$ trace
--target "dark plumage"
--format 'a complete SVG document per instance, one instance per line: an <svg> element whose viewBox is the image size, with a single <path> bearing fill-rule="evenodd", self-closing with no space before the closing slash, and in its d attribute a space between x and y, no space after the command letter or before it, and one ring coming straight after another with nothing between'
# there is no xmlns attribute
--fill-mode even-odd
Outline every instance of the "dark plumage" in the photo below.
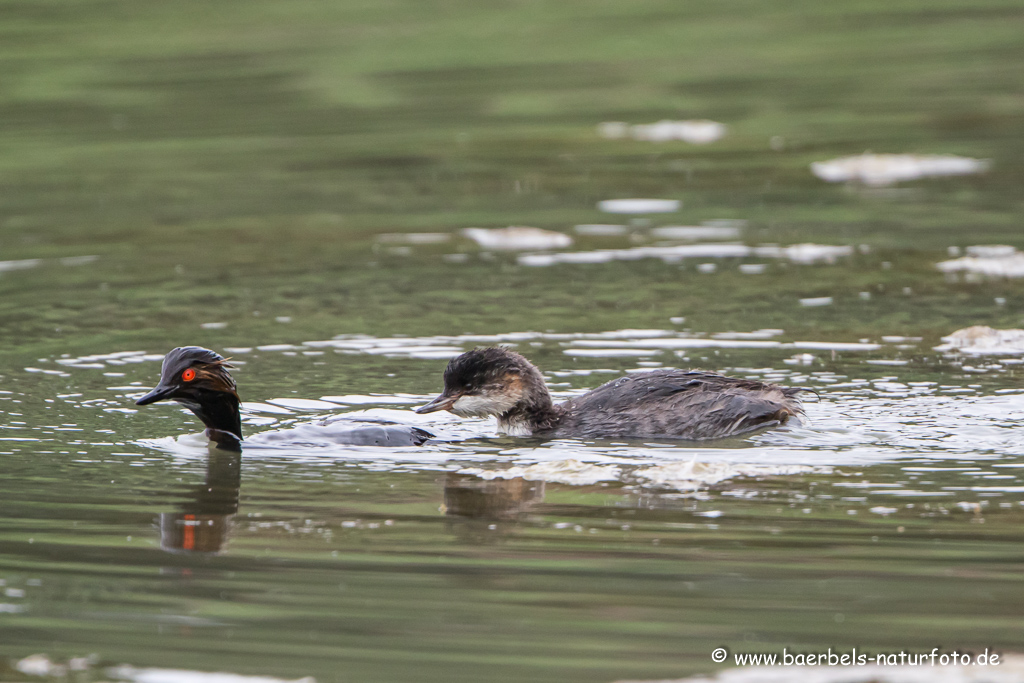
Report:
<svg viewBox="0 0 1024 683"><path fill-rule="evenodd" d="M511 435L596 438L659 437L699 440L736 436L785 423L790 417L804 414L797 395L802 389L696 371L660 370L635 374L613 380L588 393L555 406L538 369L520 354L503 348L486 348L468 352L451 360L444 373L445 392L417 412L448 410L463 417L497 415L500 429Z"/></svg>
<svg viewBox="0 0 1024 683"><path fill-rule="evenodd" d="M162 400L174 400L191 410L207 426L206 435L220 448L240 451L242 439L239 398L234 380L228 371L232 366L220 355L203 347L189 346L173 349L164 357L159 384L151 391L136 401L136 405L145 405ZM363 423L341 424L340 420L329 421L322 425L302 425L295 428L268 433L266 439L278 445L284 443L313 443L317 445L334 444L373 446L403 446L420 445L434 435L422 429L370 419Z"/></svg>
<svg viewBox="0 0 1024 683"><path fill-rule="evenodd" d="M162 364L160 381L154 389L136 401L136 405L146 405L163 400L174 400L191 410L206 426L206 435L221 448L239 451L242 438L239 408L240 402L234 381L228 370L232 366L220 355L203 347L187 346L175 348L166 355Z"/></svg>

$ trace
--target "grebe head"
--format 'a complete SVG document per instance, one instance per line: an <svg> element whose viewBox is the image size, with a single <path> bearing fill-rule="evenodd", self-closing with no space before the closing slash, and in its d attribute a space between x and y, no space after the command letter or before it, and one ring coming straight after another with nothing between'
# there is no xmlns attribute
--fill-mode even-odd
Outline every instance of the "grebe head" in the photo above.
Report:
<svg viewBox="0 0 1024 683"><path fill-rule="evenodd" d="M146 405L163 400L173 400L185 406L204 422L209 429L211 438L225 446L215 432L226 432L241 440L241 429L238 398L235 381L227 370L232 366L220 355L203 347L188 346L175 348L166 355L162 365L160 381L154 389L136 401L136 405Z"/></svg>
<svg viewBox="0 0 1024 683"><path fill-rule="evenodd" d="M428 413L443 410L447 410L461 417L480 417L505 414L522 404L537 404L550 406L550 398L539 371L523 356L506 348L494 347L472 350L451 360L444 373L444 390L441 395L426 405L416 409L416 413Z"/></svg>

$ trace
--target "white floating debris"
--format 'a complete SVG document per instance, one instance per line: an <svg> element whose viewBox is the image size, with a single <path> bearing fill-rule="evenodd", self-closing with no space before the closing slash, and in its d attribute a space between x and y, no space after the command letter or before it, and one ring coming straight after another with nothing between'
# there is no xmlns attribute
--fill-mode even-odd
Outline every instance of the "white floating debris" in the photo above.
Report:
<svg viewBox="0 0 1024 683"><path fill-rule="evenodd" d="M887 516L895 513L899 510L896 508L881 506L877 506L869 509L869 512L883 516Z"/></svg>
<svg viewBox="0 0 1024 683"><path fill-rule="evenodd" d="M574 226L574 230L577 234L589 236L614 236L625 235L628 231L627 227L623 225L601 224L583 224Z"/></svg>
<svg viewBox="0 0 1024 683"><path fill-rule="evenodd" d="M606 466L583 463L574 459L544 462L523 467L518 466L503 470L487 470L480 468L469 468L460 470L460 473L472 474L487 480L498 478L522 478L533 481L541 481L574 485L589 485L604 481L616 481L620 474L620 468L613 465Z"/></svg>
<svg viewBox="0 0 1024 683"><path fill-rule="evenodd" d="M223 329L227 327L227 322L208 322L200 324L200 328L205 329Z"/></svg>
<svg viewBox="0 0 1024 683"><path fill-rule="evenodd" d="M803 298L799 300L801 305L807 307L816 307L833 305L833 297L813 297L811 298Z"/></svg>
<svg viewBox="0 0 1024 683"><path fill-rule="evenodd" d="M935 351L946 352L955 351L963 354L976 355L1020 354L1024 352L1024 329L996 329L986 326L973 326L958 330L949 335L942 338L945 344L935 347Z"/></svg>
<svg viewBox="0 0 1024 683"><path fill-rule="evenodd" d="M717 265L714 263L702 263L697 266L698 272L708 274L717 272Z"/></svg>
<svg viewBox="0 0 1024 683"><path fill-rule="evenodd" d="M568 247L573 244L572 238L566 234L527 226L511 226L501 229L467 228L462 231L465 236L471 239L484 249L501 250L539 250Z"/></svg>
<svg viewBox="0 0 1024 683"><path fill-rule="evenodd" d="M616 199L600 201L597 206L599 210L607 213L626 214L668 213L678 211L682 205L679 200L665 199L639 199Z"/></svg>
<svg viewBox="0 0 1024 683"><path fill-rule="evenodd" d="M966 256L938 263L937 267L945 273L962 272L976 274L991 277L998 277L1013 278L1024 277L1024 253L1020 252L1014 247L1006 245L985 245L968 247Z"/></svg>
<svg viewBox="0 0 1024 683"><path fill-rule="evenodd" d="M792 365L811 365L815 362L816 358L814 355L807 353L795 354L790 358L783 361L784 363Z"/></svg>
<svg viewBox="0 0 1024 683"><path fill-rule="evenodd" d="M736 239L740 237L741 232L737 227L717 226L662 226L651 229L652 236L663 239L696 241L703 240L721 240Z"/></svg>
<svg viewBox="0 0 1024 683"><path fill-rule="evenodd" d="M990 161L950 155L882 154L864 154L811 163L812 174L828 182L857 182L873 186L881 186L928 177L967 175L986 171L990 165Z"/></svg>
<svg viewBox="0 0 1024 683"><path fill-rule="evenodd" d="M739 264L739 271L744 274L763 274L767 269L767 264Z"/></svg>
<svg viewBox="0 0 1024 683"><path fill-rule="evenodd" d="M601 136L610 139L622 139L628 136L638 140L656 142L679 140L693 144L707 144L721 139L725 134L727 128L724 124L708 120L662 120L654 123L630 125L622 122L606 122L598 125L598 131Z"/></svg>

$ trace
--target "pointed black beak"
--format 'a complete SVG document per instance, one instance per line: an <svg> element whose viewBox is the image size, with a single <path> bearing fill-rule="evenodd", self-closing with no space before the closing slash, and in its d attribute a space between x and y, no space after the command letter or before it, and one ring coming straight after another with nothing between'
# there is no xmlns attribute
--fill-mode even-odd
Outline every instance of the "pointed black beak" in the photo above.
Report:
<svg viewBox="0 0 1024 683"><path fill-rule="evenodd" d="M461 396L461 394L450 395L446 393L443 393L427 404L416 409L414 412L420 414L435 412L445 410L449 410L453 405Z"/></svg>
<svg viewBox="0 0 1024 683"><path fill-rule="evenodd" d="M147 394L136 400L136 405L142 406L170 398L176 392L177 387L160 383Z"/></svg>

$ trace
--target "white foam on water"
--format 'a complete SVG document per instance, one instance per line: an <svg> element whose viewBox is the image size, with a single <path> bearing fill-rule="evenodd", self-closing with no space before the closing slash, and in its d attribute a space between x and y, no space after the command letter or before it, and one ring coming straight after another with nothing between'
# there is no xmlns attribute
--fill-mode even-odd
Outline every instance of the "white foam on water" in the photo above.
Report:
<svg viewBox="0 0 1024 683"><path fill-rule="evenodd" d="M740 477L750 477L785 476L812 473L829 473L832 468L801 465L772 465L720 462L702 462L695 458L688 461L678 462L638 469L632 472L632 476L649 486L670 488L681 491L694 490L723 481Z"/></svg>
<svg viewBox="0 0 1024 683"><path fill-rule="evenodd" d="M573 243L572 238L564 233L524 226L511 226L501 229L467 228L461 232L467 237L477 243L481 248L493 250L543 250L570 247Z"/></svg>
<svg viewBox="0 0 1024 683"><path fill-rule="evenodd" d="M1024 353L1024 329L996 329L986 326L973 326L958 330L942 338L945 344L934 347L935 351L946 352L954 352L970 355L986 355L1019 354Z"/></svg>
<svg viewBox="0 0 1024 683"><path fill-rule="evenodd" d="M24 259L22 260L14 260L0 261L0 273L11 271L28 269L37 267L42 264L42 259Z"/></svg>
<svg viewBox="0 0 1024 683"><path fill-rule="evenodd" d="M600 201L597 206L599 210L607 213L624 214L638 214L669 213L678 211L682 204L679 200L668 199L630 198L632 199L616 199Z"/></svg>
<svg viewBox="0 0 1024 683"><path fill-rule="evenodd" d="M783 247L776 245L765 245L753 247L736 242L693 244L666 246L652 246L543 254L522 254L517 259L521 265L540 267L558 264L594 264L655 258L668 262L675 262L692 258L738 258L755 257L783 259L800 264L833 263L840 257L851 256L854 252L853 247L810 244L800 244Z"/></svg>
<svg viewBox="0 0 1024 683"><path fill-rule="evenodd" d="M785 345L794 348L813 350L850 351L870 351L877 350L881 348L880 344L865 342L824 342L796 341Z"/></svg>
<svg viewBox="0 0 1024 683"><path fill-rule="evenodd" d="M970 275L998 278L1015 278L1024 277L1024 253L1020 252L1014 247L1006 245L982 245L978 246L967 247L968 255L938 263L936 268L947 273L964 273Z"/></svg>
<svg viewBox="0 0 1024 683"><path fill-rule="evenodd" d="M720 226L662 226L651 229L651 235L661 239L694 241L705 240L729 240L738 239L741 235L741 231L738 227Z"/></svg>
<svg viewBox="0 0 1024 683"><path fill-rule="evenodd" d="M725 124L709 120L669 120L665 119L654 123L630 125L622 122L604 122L598 125L598 135L608 139L621 139L630 137L636 140L660 143L672 141L681 141L699 145L712 143L725 136L727 129Z"/></svg>
<svg viewBox="0 0 1024 683"><path fill-rule="evenodd" d="M515 466L505 469L465 468L458 472L470 474L489 480L497 478L523 478L527 480L574 485L590 485L602 482L617 481L622 471L618 466L585 463L572 459L542 462L527 466Z"/></svg>
<svg viewBox="0 0 1024 683"><path fill-rule="evenodd" d="M284 679L268 676L257 676L220 672L208 672L188 670L153 668L138 668L127 665L122 665L106 669L105 673L111 678L136 683L317 683L313 677L307 677L296 679Z"/></svg>
<svg viewBox="0 0 1024 683"><path fill-rule="evenodd" d="M885 186L921 178L977 174L989 169L991 161L948 155L883 154L864 154L811 163L811 172L819 178L828 182L854 182L872 186Z"/></svg>
<svg viewBox="0 0 1024 683"><path fill-rule="evenodd" d="M712 335L712 339L767 339L784 334L784 330L776 328L766 328L757 330L750 332L739 332L731 331L720 333L716 333Z"/></svg>
<svg viewBox="0 0 1024 683"><path fill-rule="evenodd" d="M400 243L420 245L425 244L435 244L447 242L451 240L451 235L447 233L384 233L377 236L376 241L384 243Z"/></svg>

